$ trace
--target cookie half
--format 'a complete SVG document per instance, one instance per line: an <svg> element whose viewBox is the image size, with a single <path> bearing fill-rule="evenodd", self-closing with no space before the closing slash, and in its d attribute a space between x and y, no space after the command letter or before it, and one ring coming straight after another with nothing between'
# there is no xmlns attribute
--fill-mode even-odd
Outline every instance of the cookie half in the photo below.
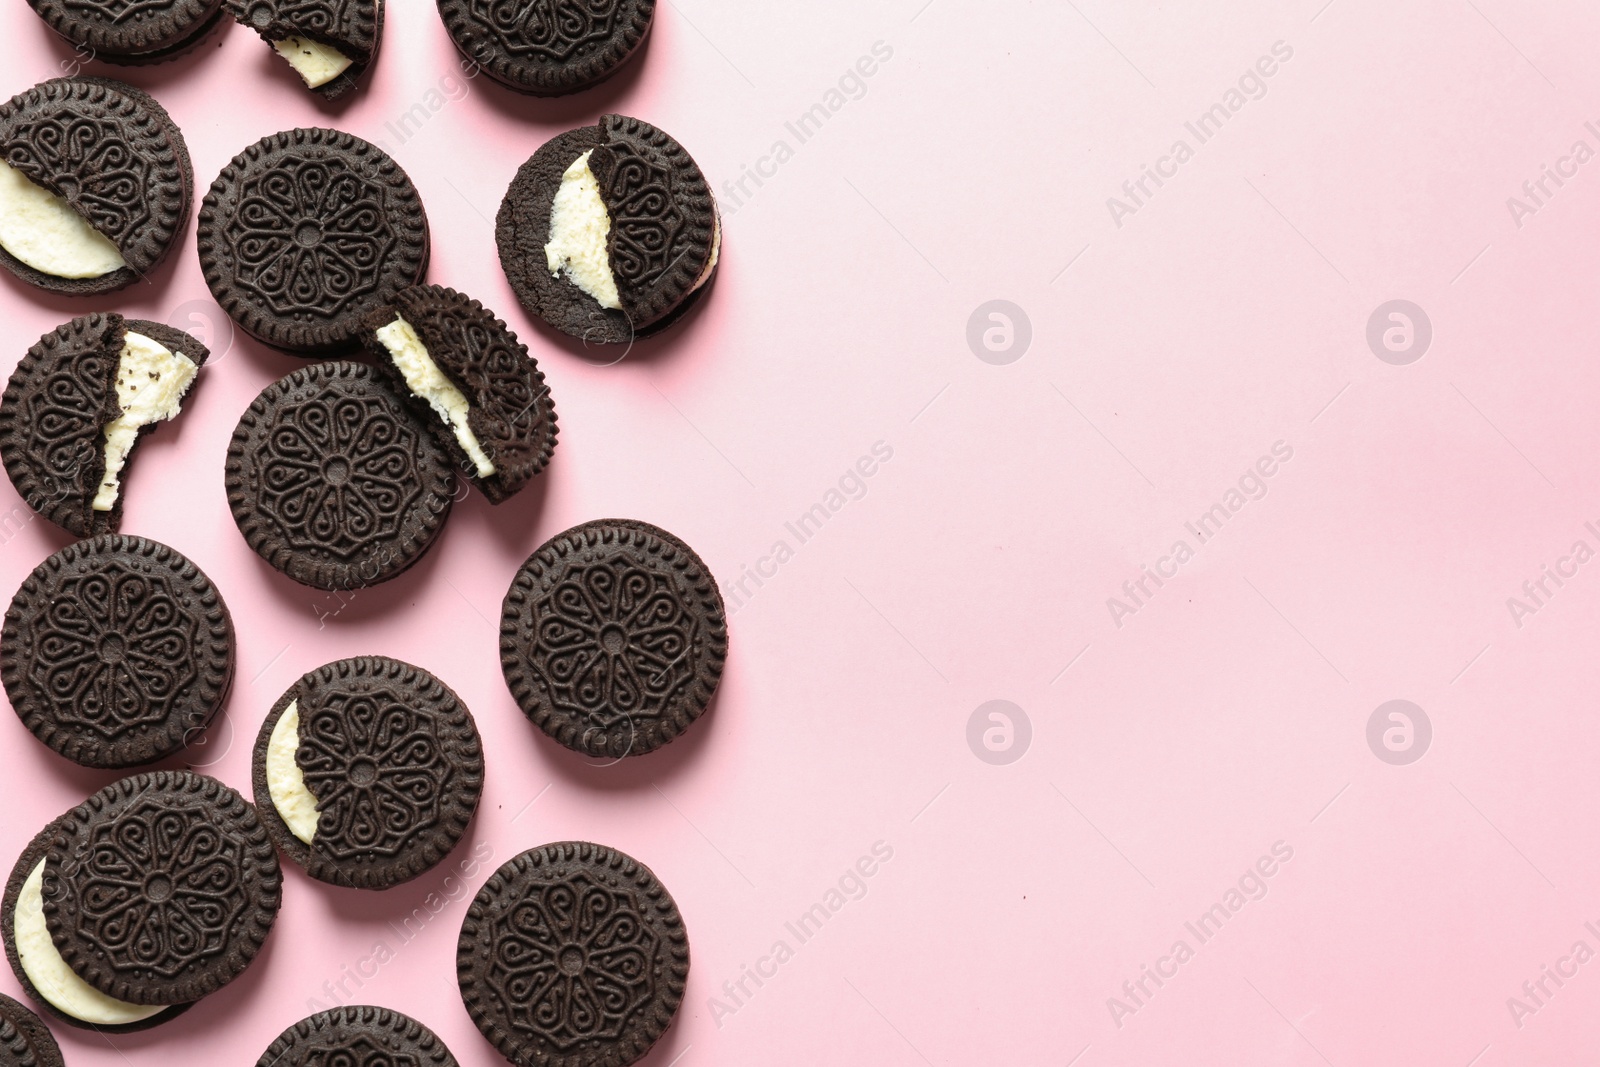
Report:
<svg viewBox="0 0 1600 1067"><path fill-rule="evenodd" d="M500 868L476 895L463 923L457 950L458 985L467 1011L487 1039L517 1067L576 1064L586 1067L623 1067L640 1059L669 1027L681 1003L689 968L689 947L683 921L669 893L645 865L616 850L587 842L560 842L523 852Z"/></svg>
<svg viewBox="0 0 1600 1067"><path fill-rule="evenodd" d="M60 36L75 47L78 56L123 65L144 65L172 59L195 45L216 26L221 8L220 0L29 0L31 8Z"/></svg>
<svg viewBox="0 0 1600 1067"><path fill-rule="evenodd" d="M12 707L35 737L66 758L89 767L122 768L151 762L176 752L202 733L221 706L232 683L235 662L233 625L226 604L205 574L179 552L155 541L109 534L68 546L40 563L11 600L0 636L0 677Z"/></svg>
<svg viewBox="0 0 1600 1067"><path fill-rule="evenodd" d="M631 57L646 38L652 23L656 0L532 0L526 3L508 3L503 0L436 0L441 19L461 54L497 81L518 92L539 96L559 96L588 88L610 77Z"/></svg>
<svg viewBox="0 0 1600 1067"><path fill-rule="evenodd" d="M413 879L438 864L460 841L479 803L484 775L482 746L470 712L451 689L429 672L388 657L358 657L330 663L302 676L274 705L259 733L252 758L255 801L265 827L279 848L313 877L334 885L381 890Z"/></svg>
<svg viewBox="0 0 1600 1067"><path fill-rule="evenodd" d="M286 1029L261 1056L256 1067L457 1067L457 1062L445 1044L430 1029L411 1017L387 1008L349 1005L314 1014Z"/></svg>
<svg viewBox="0 0 1600 1067"><path fill-rule="evenodd" d="M80 76L44 81L0 106L0 263L25 282L61 294L86 295L111 292L144 277L164 259L187 227L192 201L193 173L183 137L162 106L142 90L108 79Z"/></svg>
<svg viewBox="0 0 1600 1067"><path fill-rule="evenodd" d="M710 571L692 549L668 532L644 522L608 519L588 522L557 535L533 553L518 571L503 603L500 631L501 665L510 692L531 721L557 742L587 755L618 757L648 753L676 738L704 712L719 683L728 649L723 601Z"/></svg>
<svg viewBox="0 0 1600 1067"><path fill-rule="evenodd" d="M140 437L162 422L174 418L210 351L192 336L159 323L126 319L114 313L94 313L69 321L31 347L12 374L0 402L0 458L15 488L32 509L80 538L116 530L120 524L129 462Z"/></svg>
<svg viewBox="0 0 1600 1067"><path fill-rule="evenodd" d="M624 344L667 327L703 295L713 278L720 255L721 227L715 199L701 171L681 145L664 132L637 119L607 114L598 125L565 132L540 147L518 171L498 211L496 235L502 269L525 309L558 329L587 342Z"/></svg>
<svg viewBox="0 0 1600 1067"><path fill-rule="evenodd" d="M308 356L333 355L355 349L364 317L392 300L396 291L421 281L430 256L429 226L420 196L403 169L378 147L344 132L314 128L285 131L262 139L234 158L213 183L199 214L198 250L206 281L218 303L246 332L270 345Z"/></svg>
<svg viewBox="0 0 1600 1067"><path fill-rule="evenodd" d="M385 0L225 0L229 15L261 36L299 75L309 90L328 100L335 100L353 89L375 60L381 43Z"/></svg>
<svg viewBox="0 0 1600 1067"><path fill-rule="evenodd" d="M56 948L44 916L42 886L47 853L66 817L62 816L36 835L15 863L7 882L0 910L0 933L11 968L28 996L54 1018L70 1025L112 1034L143 1030L164 1023L189 1008L187 1004L168 1006L134 1004L109 997L88 984L71 969Z"/></svg>
<svg viewBox="0 0 1600 1067"><path fill-rule="evenodd" d="M0 1042L11 1052L9 1057L0 1053L0 1063L7 1063L16 1067L65 1067L59 1046L46 1025L36 1015L14 999L0 993ZM4 1027L9 1027L20 1039L21 1053L17 1052L18 1044L3 1035Z"/></svg>
<svg viewBox="0 0 1600 1067"><path fill-rule="evenodd" d="M102 994L133 1004L171 1005L191 1002L216 991L243 972L258 954L276 918L281 898L281 873L271 841L248 801L218 780L187 772L157 771L126 778L97 793L64 817L47 852L42 881L43 912L53 942L70 969Z"/></svg>
<svg viewBox="0 0 1600 1067"><path fill-rule="evenodd" d="M454 483L449 458L393 389L371 366L347 361L331 361L302 368L267 387L240 419L227 452L225 482L232 515L249 545L273 567L300 583L325 590L346 590L375 585L395 577L421 558L443 527L452 502Z"/></svg>
<svg viewBox="0 0 1600 1067"><path fill-rule="evenodd" d="M522 489L547 465L557 439L556 413L543 373L507 325L477 302L451 289L431 285L408 288L397 293L393 304L370 315L365 336L367 349L454 460L457 470L480 488L492 503L502 503Z"/></svg>

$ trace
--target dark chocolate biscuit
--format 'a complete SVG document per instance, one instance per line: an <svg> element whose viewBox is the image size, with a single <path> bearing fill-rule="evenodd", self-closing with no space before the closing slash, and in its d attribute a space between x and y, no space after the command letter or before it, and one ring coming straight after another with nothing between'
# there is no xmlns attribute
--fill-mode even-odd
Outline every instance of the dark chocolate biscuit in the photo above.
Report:
<svg viewBox="0 0 1600 1067"><path fill-rule="evenodd" d="M259 952L274 923L281 899L281 874L274 849L253 808L242 796L217 780L188 772L156 771L124 779L95 794L64 818L48 851L43 881L43 909L54 943L68 965L89 985L116 999L135 1004L177 1004L191 1002L216 991L243 972Z"/></svg>
<svg viewBox="0 0 1600 1067"><path fill-rule="evenodd" d="M234 158L210 187L199 215L198 246L203 273L216 300L243 329L266 343L304 355L325 356L351 350L359 343L358 333L365 315L392 300L398 290L421 281L429 259L429 228L422 202L406 173L380 148L344 132L315 128L287 131L264 138Z"/></svg>
<svg viewBox="0 0 1600 1067"><path fill-rule="evenodd" d="M540 147L518 171L498 211L496 235L502 268L524 308L562 331L591 343L625 343L667 327L702 295L711 282L720 253L721 231L716 203L705 178L688 153L666 133L637 119L607 114L598 125L565 132ZM552 210L566 170L585 153L609 220L605 252L621 308L607 307L572 281L566 268L552 274L545 246L551 241Z"/></svg>
<svg viewBox="0 0 1600 1067"><path fill-rule="evenodd" d="M457 976L464 1005L484 1036L517 1067L623 1067L640 1059L669 1027L681 1002L689 969L689 947L683 921L671 896L644 864L614 849L587 842L558 842L530 850L511 859L486 882L468 910L458 942Z"/></svg>
<svg viewBox="0 0 1600 1067"><path fill-rule="evenodd" d="M230 509L248 544L272 566L300 583L325 590L346 590L374 585L395 577L421 558L442 528L452 502L454 483L449 458L388 383L370 366L346 361L332 361L302 368L267 387L240 419L227 452L225 481Z"/></svg>
<svg viewBox="0 0 1600 1067"><path fill-rule="evenodd" d="M464 57L512 90L536 96L558 96L585 89L609 77L624 64L644 40L652 24L655 0L437 0L438 9L447 31Z"/></svg>
<svg viewBox="0 0 1600 1067"><path fill-rule="evenodd" d="M199 42L217 23L221 8L219 0L28 0L33 9L57 34L74 46L79 58L125 65L145 65L173 58Z"/></svg>
<svg viewBox="0 0 1600 1067"><path fill-rule="evenodd" d="M553 740L588 755L619 757L647 753L673 740L704 712L720 680L728 648L724 609L715 581L704 563L683 541L650 524L629 520L595 520L557 534L524 562L504 599L500 630L501 667L512 695L528 717Z"/></svg>
<svg viewBox="0 0 1600 1067"><path fill-rule="evenodd" d="M460 841L479 803L484 775L482 747L470 712L449 687L427 671L387 657L359 657L333 662L304 675L277 701L261 727L253 755L253 784L258 814L278 847L313 877L334 885L381 890L413 879L438 864ZM302 841L278 805L282 802L298 815L307 815L305 792L314 800L315 824L311 842ZM298 728L275 741L280 723L293 705Z"/></svg>
<svg viewBox="0 0 1600 1067"><path fill-rule="evenodd" d="M64 815L51 823L35 836L16 861L5 886L3 902L0 906L0 929L8 962L25 993L52 1017L69 1025L114 1034L144 1030L165 1022L188 1009L189 1004L173 1005L137 1021L120 1024L80 1019L52 1003L34 983L22 961L15 925L16 914L24 885L37 867L45 861L50 846L68 816Z"/></svg>
<svg viewBox="0 0 1600 1067"><path fill-rule="evenodd" d="M58 1044L53 1035L43 1021L26 1007L10 997L0 994L0 1019L11 1026L20 1036L30 1059L17 1059L13 1062L20 1067L25 1064L31 1067L65 1067ZM1 1055L0 1062L5 1062Z"/></svg>
<svg viewBox="0 0 1600 1067"><path fill-rule="evenodd" d="M94 277L69 278L43 272L0 245L0 261L19 278L47 290L72 295L100 294L119 289L148 275L165 257L187 227L192 202L193 172L183 136L161 105L143 91L111 79L77 76L42 82L0 106L0 158L30 182L65 200L70 208L118 249L125 265Z"/></svg>
<svg viewBox="0 0 1600 1067"><path fill-rule="evenodd" d="M0 1067L38 1067L38 1062L29 1043L20 1031L4 1016L0 1014Z"/></svg>
<svg viewBox="0 0 1600 1067"><path fill-rule="evenodd" d="M457 470L476 484L492 503L502 503L526 486L547 464L557 440L556 412L544 376L527 350L505 323L475 301L449 288L430 285L408 288L397 293L393 304L370 315L365 336L367 348L456 463ZM427 368L416 366L416 354L406 350L407 337L382 331L392 328L402 318L426 351L422 354L466 400L467 441L474 441L493 470L487 473L466 449L458 423L461 414L450 415L447 404L428 388Z"/></svg>
<svg viewBox="0 0 1600 1067"><path fill-rule="evenodd" d="M221 706L232 681L235 660L233 627L228 609L212 583L190 560L163 544L139 538L109 535L69 545L39 564L11 601L0 637L0 676L12 707L31 732L60 755L86 766L118 769L148 763L176 752L200 734Z"/></svg>
<svg viewBox="0 0 1600 1067"><path fill-rule="evenodd" d="M311 1015L285 1030L262 1055L256 1067L457 1067L457 1062L447 1047L431 1030L413 1018L387 1008L350 1005Z"/></svg>
<svg viewBox="0 0 1600 1067"><path fill-rule="evenodd" d="M129 476L127 466L119 473L120 488L109 510L95 509L94 502L106 473L106 426L121 415L117 384L127 332L148 337L200 367L209 356L209 350L192 336L159 323L125 319L116 313L95 313L70 320L29 349L11 376L0 403L0 459L19 494L32 509L80 538L119 529ZM155 422L139 428L139 437L155 428ZM126 460L130 465L136 446L131 446Z"/></svg>
<svg viewBox="0 0 1600 1067"><path fill-rule="evenodd" d="M333 49L350 62L349 66L328 80L312 84L315 79L296 68L311 91L328 100L337 99L353 88L376 59L381 42L385 0L226 0L226 8L233 18L256 32L270 45L291 48L297 43L310 42Z"/></svg>

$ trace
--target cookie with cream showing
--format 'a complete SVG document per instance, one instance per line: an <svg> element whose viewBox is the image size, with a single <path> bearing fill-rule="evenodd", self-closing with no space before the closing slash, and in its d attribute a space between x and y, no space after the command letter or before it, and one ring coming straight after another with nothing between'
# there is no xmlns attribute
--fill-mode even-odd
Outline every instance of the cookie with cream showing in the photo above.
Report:
<svg viewBox="0 0 1600 1067"><path fill-rule="evenodd" d="M333 662L303 675L277 702L264 720L252 755L255 804L276 846L314 878L331 884L361 889L385 889L417 877L442 861L464 835L479 802L484 776L482 746L470 712L447 685L421 668L387 657L363 656Z"/></svg>
<svg viewBox="0 0 1600 1067"><path fill-rule="evenodd" d="M127 1004L164 1007L200 1000L237 978L258 956L274 924L281 901L281 873L275 851L252 806L240 794L216 779L188 772L154 771L121 779L94 794L59 821L44 857L40 889L45 929L68 969L100 994Z"/></svg>
<svg viewBox="0 0 1600 1067"><path fill-rule="evenodd" d="M80 538L119 530L130 462L140 438L161 423L175 418L210 351L191 335L159 323L125 319L116 313L94 313L69 321L31 347L12 374L0 404L0 459L18 492L32 509Z"/></svg>
<svg viewBox="0 0 1600 1067"><path fill-rule="evenodd" d="M162 106L144 91L110 79L79 76L44 81L0 106L0 263L20 279L43 289L67 295L95 295L117 290L145 277L161 263L187 227L193 200L193 171L183 136Z"/></svg>
<svg viewBox="0 0 1600 1067"><path fill-rule="evenodd" d="M64 815L47 826L27 845L12 868L0 907L0 936L11 967L25 994L55 1019L72 1026L113 1034L139 1031L164 1023L186 1010L190 1004L162 1005L135 1004L106 995L87 983L67 963L54 944L43 910L43 880L48 849L68 816Z"/></svg>
<svg viewBox="0 0 1600 1067"><path fill-rule="evenodd" d="M557 440L556 412L543 375L527 349L505 323L475 300L442 286L424 285L400 290L392 303L369 316L364 337L366 348L456 463L458 472L472 481L492 503L502 503L524 488L547 465Z"/></svg>
<svg viewBox="0 0 1600 1067"><path fill-rule="evenodd" d="M338 99L353 89L376 59L381 42L384 19L384 0L226 0L226 9L235 20L259 34L295 72L310 91L328 100Z"/></svg>
<svg viewBox="0 0 1600 1067"><path fill-rule="evenodd" d="M714 277L720 257L722 236L719 212L708 182L688 152L672 136L638 119L608 114L595 126L568 131L541 146L516 174L498 212L496 236L503 271L526 310L585 343L625 344L668 327L703 297Z"/></svg>

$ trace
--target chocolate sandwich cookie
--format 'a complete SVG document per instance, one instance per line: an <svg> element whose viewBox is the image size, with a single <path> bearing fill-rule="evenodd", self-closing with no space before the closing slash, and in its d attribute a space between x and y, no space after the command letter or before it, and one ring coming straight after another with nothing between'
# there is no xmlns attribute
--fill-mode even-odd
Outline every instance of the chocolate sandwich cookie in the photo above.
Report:
<svg viewBox="0 0 1600 1067"><path fill-rule="evenodd" d="M192 562L168 546L141 538L109 535L68 545L38 565L11 600L0 636L0 676L11 705L28 729L53 750L81 765L104 768L132 767L171 755L199 736L220 708L231 685L235 662L233 627L228 609L210 580Z"/></svg>
<svg viewBox="0 0 1600 1067"><path fill-rule="evenodd" d="M32 1047L18 1028L4 1015L0 1013L0 1067L37 1067L39 1060L35 1055Z"/></svg>
<svg viewBox="0 0 1600 1067"><path fill-rule="evenodd" d="M236 792L213 778L186 772L157 771L126 778L100 791L63 817L46 852L42 876L42 906L51 941L71 971L100 993L125 1003L148 1006L186 1004L216 991L242 973L257 955L273 925L280 904L281 874L271 842L250 804Z"/></svg>
<svg viewBox="0 0 1600 1067"><path fill-rule="evenodd" d="M366 347L453 459L458 471L479 487L493 504L504 502L527 485L547 464L556 442L557 428L554 407L541 370L508 326L477 302L451 289L429 285L400 290L392 305L380 309L367 319Z"/></svg>
<svg viewBox="0 0 1600 1067"><path fill-rule="evenodd" d="M221 11L221 0L28 0L35 12L60 36L75 48L78 57L123 65L144 65L172 59L200 42L217 24Z"/></svg>
<svg viewBox="0 0 1600 1067"><path fill-rule="evenodd" d="M609 519L588 522L557 535L533 553L517 573L503 603L500 631L501 665L511 694L531 721L560 744L587 755L618 757L647 753L673 740L704 712L719 683L728 648L724 608L716 583L703 561L677 537L645 522Z"/></svg>
<svg viewBox="0 0 1600 1067"><path fill-rule="evenodd" d="M40 514L80 538L118 530L121 521L127 468L139 439L158 423L178 416L185 395L210 351L192 336L159 323L126 319L114 313L94 313L69 321L31 347L12 374L0 402L0 461L23 500Z"/></svg>
<svg viewBox="0 0 1600 1067"><path fill-rule="evenodd" d="M598 125L565 132L540 147L518 171L498 211L496 235L502 269L525 309L558 329L590 343L625 343L665 328L683 314L709 287L720 255L721 231L717 205L703 174L684 148L664 132L637 119L607 114Z"/></svg>
<svg viewBox="0 0 1600 1067"><path fill-rule="evenodd" d="M551 1067L580 1064L584 1067L623 1067L641 1058L669 1027L681 1002L689 969L689 947L683 921L671 896L644 864L614 849L591 843L570 841L545 845L518 855L501 867L478 892L463 922L457 950L457 980L468 1013L488 1040L517 1067Z"/></svg>
<svg viewBox="0 0 1600 1067"><path fill-rule="evenodd" d="M384 14L384 0L226 0L226 9L236 20L255 31L291 66L311 91L328 100L337 99L352 89L375 60L381 42Z"/></svg>
<svg viewBox="0 0 1600 1067"><path fill-rule="evenodd" d="M0 263L24 281L50 291L72 295L100 294L116 290L144 277L162 261L187 227L192 201L193 173L183 137L164 109L144 91L109 79L79 76L46 81L0 105Z"/></svg>
<svg viewBox="0 0 1600 1067"><path fill-rule="evenodd" d="M421 281L429 259L429 227L421 199L405 172L378 147L344 132L315 128L286 131L262 139L234 158L213 183L199 214L198 249L204 276L216 300L245 331L268 344L307 356L331 356L357 347L363 318L392 299L397 291Z"/></svg>
<svg viewBox="0 0 1600 1067"><path fill-rule="evenodd" d="M350 1005L311 1015L285 1030L262 1055L256 1067L457 1067L457 1062L447 1047L431 1030L413 1018L387 1008Z"/></svg>
<svg viewBox="0 0 1600 1067"><path fill-rule="evenodd" d="M518 92L539 96L559 96L588 88L613 75L644 42L652 23L655 0L533 0L522 4L502 0L436 0L447 31L464 57L497 81Z"/></svg>
<svg viewBox="0 0 1600 1067"><path fill-rule="evenodd" d="M268 386L239 420L226 456L225 481L230 509L248 544L272 566L300 583L325 590L346 590L375 585L395 577L422 557L442 528L452 502L454 483L449 458L392 388L371 366L346 361L332 361L305 367Z"/></svg>
<svg viewBox="0 0 1600 1067"><path fill-rule="evenodd" d="M46 1025L36 1015L14 999L0 993L0 1050L0 1065L7 1067L65 1067L58 1044ZM7 1036L7 1029L16 1037Z"/></svg>
<svg viewBox="0 0 1600 1067"><path fill-rule="evenodd" d="M24 992L54 1018L73 1026L94 1029L113 1034L147 1029L165 1022L187 1010L188 1004L166 1006L134 1004L104 995L79 977L57 950L44 915L42 886L47 853L67 816L60 817L35 836L17 860L8 879L0 909L0 928L8 961Z"/></svg>
<svg viewBox="0 0 1600 1067"><path fill-rule="evenodd" d="M459 843L479 803L484 773L482 747L471 714L451 689L427 671L387 657L359 657L333 662L304 675L276 702L261 728L253 753L253 784L258 813L277 846L315 878L338 886L382 890L415 878L440 862Z"/></svg>

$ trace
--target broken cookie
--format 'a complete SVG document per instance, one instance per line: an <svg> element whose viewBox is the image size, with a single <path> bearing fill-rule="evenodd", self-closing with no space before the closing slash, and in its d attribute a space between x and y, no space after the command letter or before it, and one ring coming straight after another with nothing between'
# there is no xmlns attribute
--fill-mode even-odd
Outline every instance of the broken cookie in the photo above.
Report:
<svg viewBox="0 0 1600 1067"><path fill-rule="evenodd" d="M329 101L340 97L353 88L375 60L381 41L384 16L384 0L226 0L227 11L239 22L258 33L292 67L311 91Z"/></svg>
<svg viewBox="0 0 1600 1067"><path fill-rule="evenodd" d="M556 413L542 373L514 332L478 302L444 286L422 285L398 291L392 304L369 315L365 345L454 461L459 472L473 481L492 503L502 503L526 486L547 464L557 439Z"/></svg>
<svg viewBox="0 0 1600 1067"><path fill-rule="evenodd" d="M116 313L96 313L76 318L41 338L26 354L11 377L0 403L0 460L26 504L80 538L119 530L126 468L140 436L160 422L177 417L184 397L210 352L189 334L158 323L125 319Z"/></svg>

